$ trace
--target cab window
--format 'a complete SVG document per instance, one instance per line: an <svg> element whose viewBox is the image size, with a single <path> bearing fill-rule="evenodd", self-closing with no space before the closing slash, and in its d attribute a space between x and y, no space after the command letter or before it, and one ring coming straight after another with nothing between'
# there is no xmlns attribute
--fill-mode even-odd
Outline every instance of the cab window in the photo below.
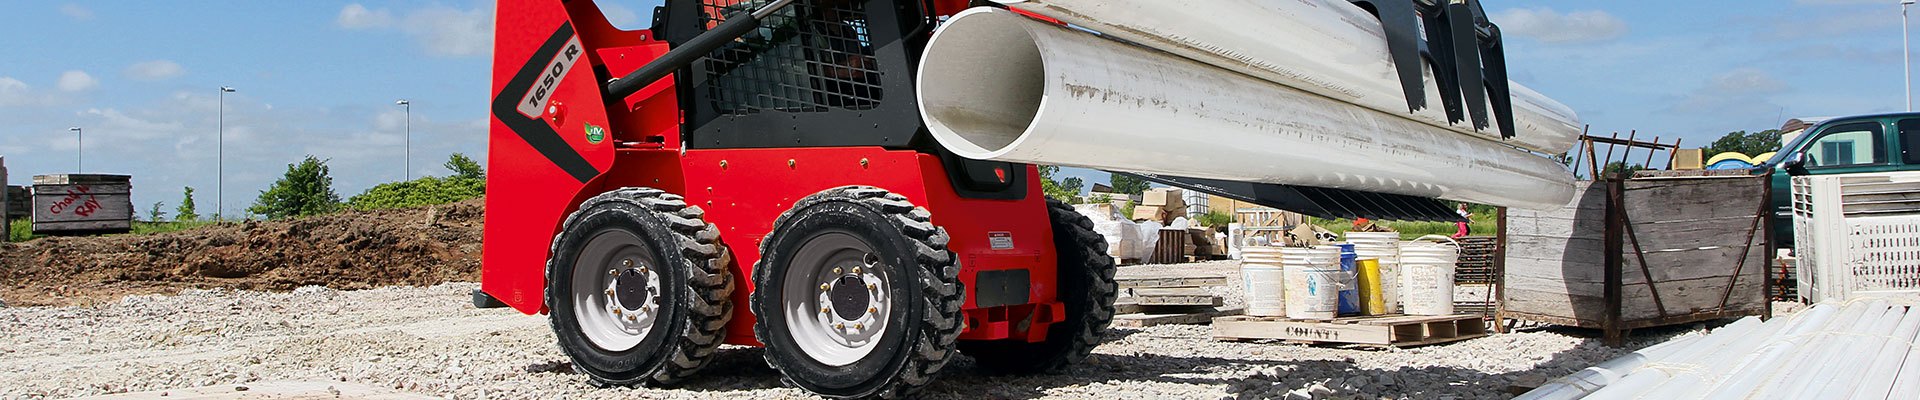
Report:
<svg viewBox="0 0 1920 400"><path fill-rule="evenodd" d="M1902 158L1904 163L1910 165L1920 165L1920 119L1901 120L1897 125L1900 135L1899 139L1902 150Z"/></svg>
<svg viewBox="0 0 1920 400"><path fill-rule="evenodd" d="M1883 131L1879 123L1867 122L1835 126L1825 131L1805 149L1807 157L1806 167L1834 167L1879 164L1885 162L1884 155Z"/></svg>

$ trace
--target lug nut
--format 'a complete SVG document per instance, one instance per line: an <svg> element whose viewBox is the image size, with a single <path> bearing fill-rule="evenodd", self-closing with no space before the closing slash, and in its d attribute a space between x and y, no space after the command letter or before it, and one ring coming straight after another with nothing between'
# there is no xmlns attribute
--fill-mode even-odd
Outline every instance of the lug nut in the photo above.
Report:
<svg viewBox="0 0 1920 400"><path fill-rule="evenodd" d="M845 325L840 323L836 323L834 326L834 329L839 330L843 330L845 329Z"/></svg>
<svg viewBox="0 0 1920 400"><path fill-rule="evenodd" d="M620 272L617 270L609 270L609 274L612 276L618 276Z"/></svg>
<svg viewBox="0 0 1920 400"><path fill-rule="evenodd" d="M838 274L842 274L842 269L837 267L832 269L832 273L838 275ZM857 269L856 268L855 273L857 273Z"/></svg>
<svg viewBox="0 0 1920 400"><path fill-rule="evenodd" d="M859 267L853 267L851 271L854 274L858 274L862 273L862 269Z"/></svg>
<svg viewBox="0 0 1920 400"><path fill-rule="evenodd" d="M639 269L638 267L638 272L642 274L646 274L650 271L645 267L640 267Z"/></svg>
<svg viewBox="0 0 1920 400"><path fill-rule="evenodd" d="M615 296L615 290L611 289L609 289L605 292L607 296Z"/></svg>
<svg viewBox="0 0 1920 400"><path fill-rule="evenodd" d="M623 260L622 261L622 265L626 267L632 267L634 263L631 259L625 259Z"/></svg>
<svg viewBox="0 0 1920 400"><path fill-rule="evenodd" d="M868 283L867 288L870 290L877 290L877 285L872 283Z"/></svg>
<svg viewBox="0 0 1920 400"><path fill-rule="evenodd" d="M827 314L831 312L831 309L827 307L823 307L819 310L824 314Z"/></svg>
<svg viewBox="0 0 1920 400"><path fill-rule="evenodd" d="M627 318L629 322L637 322L637 316L628 316Z"/></svg>
<svg viewBox="0 0 1920 400"><path fill-rule="evenodd" d="M624 314L623 310L617 307L615 308L614 308L613 312L616 316L620 316L624 315Z"/></svg>
<svg viewBox="0 0 1920 400"><path fill-rule="evenodd" d="M869 314L876 314L879 312L878 311L877 307L871 307L867 310Z"/></svg>
<svg viewBox="0 0 1920 400"><path fill-rule="evenodd" d="M864 324L862 323L858 323L854 326L856 330L864 330L865 328Z"/></svg>
<svg viewBox="0 0 1920 400"><path fill-rule="evenodd" d="M824 283L820 285L820 290L825 291L829 291L830 289L829 283L828 285Z"/></svg>

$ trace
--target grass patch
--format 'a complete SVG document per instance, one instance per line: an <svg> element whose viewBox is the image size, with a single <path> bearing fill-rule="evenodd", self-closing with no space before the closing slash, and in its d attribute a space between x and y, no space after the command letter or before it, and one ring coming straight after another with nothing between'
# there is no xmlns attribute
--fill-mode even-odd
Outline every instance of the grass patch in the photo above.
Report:
<svg viewBox="0 0 1920 400"><path fill-rule="evenodd" d="M158 222L136 221L132 222L132 231L128 234L135 235L145 235L167 233L188 230L213 225L219 223L211 220L201 220L197 221L172 221ZM26 220L15 220L10 222L10 230L7 242L24 242L43 237L45 235L36 235L31 232L31 222Z"/></svg>
<svg viewBox="0 0 1920 400"><path fill-rule="evenodd" d="M1431 235L1452 236L1457 230L1456 224L1449 222L1424 222L1390 221L1383 224L1401 235L1402 240L1412 240L1425 235ZM1491 236L1497 233L1497 222L1495 216L1486 214L1476 214L1470 219L1469 228L1470 235L1481 236ZM1314 218L1313 223L1341 235L1352 228L1352 220L1345 219L1329 220Z"/></svg>
<svg viewBox="0 0 1920 400"><path fill-rule="evenodd" d="M198 221L177 221L155 222L137 221L133 222L131 234L138 235L156 234L174 232L188 230L216 224L217 222L209 220L200 220Z"/></svg>

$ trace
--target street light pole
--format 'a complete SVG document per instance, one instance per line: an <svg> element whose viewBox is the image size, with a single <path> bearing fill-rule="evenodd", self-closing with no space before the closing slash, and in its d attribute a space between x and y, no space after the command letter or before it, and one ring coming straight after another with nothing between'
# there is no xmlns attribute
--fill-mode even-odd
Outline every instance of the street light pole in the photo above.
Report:
<svg viewBox="0 0 1920 400"><path fill-rule="evenodd" d="M411 181L411 137L410 128L411 122L410 101L405 99L396 100L396 105L400 105L404 108L406 113L405 148L405 154L406 180Z"/></svg>
<svg viewBox="0 0 1920 400"><path fill-rule="evenodd" d="M1901 0L1901 6L1903 41L1903 53L1905 84L1904 88L1906 95L1906 109L1909 113L1913 111L1911 51L1908 18L1908 10L1910 6L1916 3L1916 0Z"/></svg>
<svg viewBox="0 0 1920 400"><path fill-rule="evenodd" d="M215 221L221 221L224 209L224 98L225 94L237 91L231 87L222 86L220 90L219 113L219 128L217 142L217 177L216 212L214 216Z"/></svg>
<svg viewBox="0 0 1920 400"><path fill-rule="evenodd" d="M70 127L68 131L76 132L77 136L77 166L76 173L84 173L84 130L80 127Z"/></svg>

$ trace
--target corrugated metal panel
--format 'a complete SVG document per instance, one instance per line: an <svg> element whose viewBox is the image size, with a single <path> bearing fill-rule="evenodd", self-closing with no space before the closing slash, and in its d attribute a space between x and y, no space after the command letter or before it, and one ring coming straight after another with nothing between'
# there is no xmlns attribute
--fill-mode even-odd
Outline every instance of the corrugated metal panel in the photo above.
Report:
<svg viewBox="0 0 1920 400"><path fill-rule="evenodd" d="M1920 311L1909 306L1879 300L1820 304L1791 316L1774 318L1763 323L1753 316L1720 328L1707 335L1687 335L1563 377L1518 397L1524 399L1785 399L1809 398L1898 399L1913 398L1920 386L1920 347L1915 346L1916 335L1920 333Z"/></svg>

